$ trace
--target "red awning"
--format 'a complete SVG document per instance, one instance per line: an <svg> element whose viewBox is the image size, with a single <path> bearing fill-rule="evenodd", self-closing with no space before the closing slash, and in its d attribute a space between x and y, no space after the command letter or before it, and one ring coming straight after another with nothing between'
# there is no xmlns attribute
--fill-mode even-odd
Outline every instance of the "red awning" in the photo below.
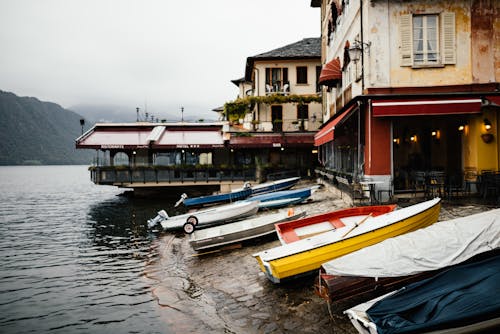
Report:
<svg viewBox="0 0 500 334"><path fill-rule="evenodd" d="M340 64L340 59L337 57L324 65L321 71L318 83L322 85L331 86L336 85L338 81L342 80L342 72Z"/></svg>
<svg viewBox="0 0 500 334"><path fill-rule="evenodd" d="M346 118L356 105L353 105L328 124L318 132L316 134L314 138L314 146L319 146L334 140L334 132L335 126L339 124L342 120Z"/></svg>
<svg viewBox="0 0 500 334"><path fill-rule="evenodd" d="M464 114L481 113L481 98L451 98L404 99L380 100L372 100L373 116L377 117L390 116L408 116L431 115L443 115Z"/></svg>

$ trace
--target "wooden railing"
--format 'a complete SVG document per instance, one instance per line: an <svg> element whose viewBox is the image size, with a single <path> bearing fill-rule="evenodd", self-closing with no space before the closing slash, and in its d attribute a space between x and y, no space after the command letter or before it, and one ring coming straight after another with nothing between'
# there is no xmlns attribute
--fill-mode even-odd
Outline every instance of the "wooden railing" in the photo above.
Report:
<svg viewBox="0 0 500 334"><path fill-rule="evenodd" d="M188 182L193 183L200 182L245 181L256 181L256 172L255 168L200 168L181 167L175 168L158 166L152 167L94 166L89 168L91 175L91 179L94 183L102 185L111 185L147 183L155 184L164 183L179 183Z"/></svg>

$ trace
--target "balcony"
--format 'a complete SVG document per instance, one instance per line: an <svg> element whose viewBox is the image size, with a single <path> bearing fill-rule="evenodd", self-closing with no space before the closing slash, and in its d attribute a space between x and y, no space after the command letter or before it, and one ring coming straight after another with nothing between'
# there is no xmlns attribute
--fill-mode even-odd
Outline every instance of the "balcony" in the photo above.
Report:
<svg viewBox="0 0 500 334"><path fill-rule="evenodd" d="M284 85L279 84L281 83L277 83L272 85L266 84L265 89L266 95L277 94L282 95L286 95L290 94L290 85L289 83L285 83Z"/></svg>
<svg viewBox="0 0 500 334"><path fill-rule="evenodd" d="M104 185L112 185L124 187L142 187L147 186L154 187L185 184L198 184L202 183L219 184L222 182L235 182L256 181L256 173L255 168L226 168L204 167L196 167L140 166L135 167L123 166L94 166L89 168L91 175L91 179L95 184Z"/></svg>

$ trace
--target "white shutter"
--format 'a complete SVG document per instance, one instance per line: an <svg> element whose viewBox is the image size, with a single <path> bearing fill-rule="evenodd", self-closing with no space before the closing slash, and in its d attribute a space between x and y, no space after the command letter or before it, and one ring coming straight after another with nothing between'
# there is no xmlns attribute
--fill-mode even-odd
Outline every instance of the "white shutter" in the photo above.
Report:
<svg viewBox="0 0 500 334"><path fill-rule="evenodd" d="M412 64L412 14L405 14L400 16L400 52L401 66L411 66Z"/></svg>
<svg viewBox="0 0 500 334"><path fill-rule="evenodd" d="M455 38L456 40L455 25L455 13L451 12L445 12L441 14L442 21L442 55L442 64L456 64L456 45Z"/></svg>

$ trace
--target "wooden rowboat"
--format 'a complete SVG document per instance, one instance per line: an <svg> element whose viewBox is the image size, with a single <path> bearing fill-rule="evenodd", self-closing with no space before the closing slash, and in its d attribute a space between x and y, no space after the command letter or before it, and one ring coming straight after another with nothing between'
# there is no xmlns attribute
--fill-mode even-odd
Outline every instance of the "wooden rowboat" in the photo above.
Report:
<svg viewBox="0 0 500 334"><path fill-rule="evenodd" d="M184 229L185 233L192 233L195 228L203 228L233 221L247 217L256 214L258 210L258 202L239 201L234 203L211 207L201 210L180 215L169 217L167 213L162 209L155 218L148 220L148 226L153 227L159 223L164 230Z"/></svg>
<svg viewBox="0 0 500 334"><path fill-rule="evenodd" d="M261 215L231 223L196 231L192 234L189 242L193 249L197 251L225 245L264 236L275 232L274 224L285 221L297 219L306 215L306 211L296 212L292 209L274 213Z"/></svg>
<svg viewBox="0 0 500 334"><path fill-rule="evenodd" d="M358 221L349 222L345 226L304 239L260 252L253 255L256 259L261 269L272 282L278 283L283 280L306 274L314 273L325 262L389 238L415 230L435 223L439 215L441 198L436 198L431 200L374 217L363 218L362 222Z"/></svg>
<svg viewBox="0 0 500 334"><path fill-rule="evenodd" d="M500 208L436 223L428 227L385 240L379 243L359 250L327 262L322 265L316 293L329 302L337 302L366 295L373 297L400 287L406 284L434 275L439 271L475 258L479 258L494 250L500 251Z"/></svg>
<svg viewBox="0 0 500 334"><path fill-rule="evenodd" d="M377 206L365 206L342 209L333 211L304 218L297 220L276 224L276 232L282 244L286 244L290 243L345 226L350 221L359 221L369 215L373 217L393 211L396 207L396 205L379 205Z"/></svg>

